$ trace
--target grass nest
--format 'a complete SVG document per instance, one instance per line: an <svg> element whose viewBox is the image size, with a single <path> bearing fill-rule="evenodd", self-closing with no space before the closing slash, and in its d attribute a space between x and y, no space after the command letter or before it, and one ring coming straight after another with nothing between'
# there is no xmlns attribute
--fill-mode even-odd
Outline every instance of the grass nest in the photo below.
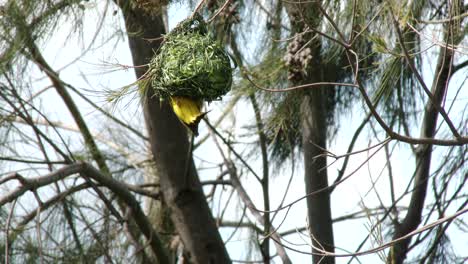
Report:
<svg viewBox="0 0 468 264"><path fill-rule="evenodd" d="M232 82L232 70L229 57L222 46L208 34L207 25L200 14L196 13L194 16L183 21L173 29L170 33L166 35L163 44L151 61L150 65L151 85L154 89L155 95L163 99L174 96L180 96L209 101L218 100L230 90Z"/></svg>

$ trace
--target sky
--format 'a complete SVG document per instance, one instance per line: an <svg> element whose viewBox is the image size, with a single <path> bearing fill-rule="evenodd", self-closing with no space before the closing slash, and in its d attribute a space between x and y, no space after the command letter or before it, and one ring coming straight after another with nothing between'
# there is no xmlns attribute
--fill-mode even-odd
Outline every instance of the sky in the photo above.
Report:
<svg viewBox="0 0 468 264"><path fill-rule="evenodd" d="M115 65L131 65L132 61L125 35L123 21L119 14L113 14L111 9L105 15L105 19L101 20L106 1L102 1L96 7L93 3L87 4L87 15L83 18L84 30L80 37L68 37L72 25L65 20L57 32L43 43L44 55L55 70L59 69L60 77L72 84L85 94L92 97L96 103L103 105L122 120L141 121L131 123L140 124L139 130L144 131L143 119L138 99L124 98L122 103L112 106L106 102L107 97L106 88L117 89L133 82L135 78L133 68L123 69ZM391 203L388 184L384 152L380 151L372 159L347 181L337 187L332 196L332 213L334 218L361 210L363 206L372 207L379 205L378 196L386 205ZM369 226L375 219L371 217L363 220L338 223L334 225L335 242L337 247L352 251L368 233ZM363 118L362 104L355 104L348 114L339 119L341 130L329 146L329 150L336 154L345 154L351 137L347 131L354 131ZM401 193L406 187L414 167L414 160L407 147L399 146L394 151L399 154L392 157L392 162L397 192ZM305 199L291 208L286 217L283 210L273 223L276 227L285 219L281 226L280 231L303 227L307 223ZM273 176L271 186L272 209L278 205L284 192L291 173L291 168L284 168L279 171L272 171ZM55 109L51 110L52 117L72 127L73 121L65 107L56 103L62 100L51 90L41 97L44 105L53 104ZM78 97L74 96L86 119L91 122L94 133L106 135L105 126L101 125L102 118L92 107ZM291 189L286 198L286 203L296 200L304 195L303 170L300 161L295 168ZM241 102L234 110L236 131L247 132L244 126L253 120L251 107L247 102ZM200 166L208 166L201 159L216 163L222 161L213 142L208 142L194 153L196 161ZM242 259L246 253L246 241L251 238L246 231L236 236L227 244L232 259ZM169 7L169 27L171 28L190 14L188 7L175 3ZM245 188L260 209L263 203L259 184L251 178L244 180ZM351 156L348 172L361 166L375 150ZM461 252L467 248L468 242L462 235L451 233L451 237L455 242L455 249ZM308 238L298 235L287 236L287 242L303 244L298 249L308 251ZM368 140L374 135L361 135L356 145L356 150L363 149L377 142ZM221 111L224 102L210 104L209 120L215 120ZM42 74L38 72L30 79L38 89L48 86L48 81L41 78ZM310 256L288 252L294 263L305 263L310 261ZM213 179L220 171L216 169L209 169L199 172L202 180ZM329 182L333 182L341 165L341 159L329 168L330 173ZM380 263L379 258L375 255L359 257L361 263ZM258 51L260 43L254 40L249 48L252 56ZM232 217L239 217L241 207L234 208L226 213ZM257 171L261 172L261 163L259 159L251 162L253 168ZM224 238L229 237L233 229L226 228L221 231ZM95 38L97 43L106 42L101 46L88 46ZM200 135L207 134L206 125L201 124ZM338 258L336 263L347 263L347 258ZM103 27L96 36L96 26L102 23ZM371 189L374 181L378 195ZM80 55L83 49L88 50L84 56ZM227 199L227 194L223 194L221 200ZM402 204L407 203L408 197L402 200ZM438 153L442 156L444 152L442 148ZM232 95L226 95L226 102ZM142 158L135 153L135 159ZM214 205L216 215L218 206ZM441 158L436 155L433 160ZM379 243L374 241L373 247ZM467 100L466 94L462 99ZM245 151L239 147L240 152Z"/></svg>

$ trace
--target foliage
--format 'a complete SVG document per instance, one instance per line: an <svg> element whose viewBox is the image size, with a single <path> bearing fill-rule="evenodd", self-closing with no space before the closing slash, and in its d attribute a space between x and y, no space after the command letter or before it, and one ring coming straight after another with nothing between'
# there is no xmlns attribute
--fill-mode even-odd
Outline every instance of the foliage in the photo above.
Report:
<svg viewBox="0 0 468 264"><path fill-rule="evenodd" d="M310 239L303 200L316 194L304 193L304 166L300 165L304 142L301 127L303 120L303 100L317 86L306 86L323 82L326 125L318 129L327 130L328 145L322 152L329 162L317 171L328 170L328 179L334 183L319 192L329 192L332 198L333 224L336 230L353 225L352 229L336 233L336 254L345 254L348 261L366 262L378 253L384 259L400 235L396 232L409 218L414 226L402 233L415 232L404 255L409 263L454 263L466 260L466 253L458 251L462 233L466 231L466 213L468 201L466 192L468 151L465 143L468 107L466 103L467 29L467 7L456 1L319 1L206 0L199 10L207 20L196 13L165 36L153 34L155 25L144 20L160 15L164 1L144 0L103 2L74 0L12 1L0 5L0 165L0 259L9 258L10 263L64 262L155 263L151 243L160 238L166 249L177 257L186 257L186 245L171 218L175 210L168 210L169 199L162 199L161 175L179 176L183 179L175 205L190 208L192 181L185 173L165 174L167 168L196 168L208 204L211 218L223 235L229 234L223 245L230 251L232 260L262 262L287 262L288 254L296 262L310 257ZM121 51L109 49L109 37L101 34L92 39L97 43L81 51L95 57L79 57L68 67L62 68L62 62L48 46L49 40L63 39L66 51L73 36L80 35L85 15L95 12L100 19L111 19L103 26L111 28L113 37L124 29L120 10L147 22L127 28L129 39L149 43L165 42L160 49L144 49L144 62L135 64L139 87L150 87L161 98L179 95L215 100L232 89L226 97L230 102L212 102L206 125L201 123L201 135L193 144L194 153L183 148L178 156L166 150L167 163L158 163L148 147L160 133L169 137L181 132L166 125L172 113L165 110L167 102L144 101L142 106L122 95L131 93L129 85L114 96L127 105L109 110L97 94L132 81L131 76L113 85L109 72L89 73L102 60L95 55L103 51L106 66L120 59ZM285 6L294 4L304 11L306 5L319 3L322 9L312 23L295 27L305 20L292 21ZM68 174L62 172L80 163L95 167L97 152L103 157L109 169L96 168L108 181L102 183L81 170ZM98 148L89 148L73 117L80 114ZM149 209L138 220L149 220L156 231L145 237L150 229L137 226L132 218L143 205ZM66 108L56 93L61 88L69 91L78 108ZM439 105L423 90L423 84L431 90L445 89ZM116 186L128 192L132 207L122 206ZM72 25L72 33L59 31L63 21ZM189 159L185 167L172 165L186 155ZM194 221L190 226L204 231L205 224ZM153 117L163 130L156 130L153 123L143 124ZM111 67L126 70L131 68L118 62ZM447 129L450 120L461 135ZM158 146L177 145L173 140L166 140ZM234 71L229 63L234 57L239 70ZM51 67L37 61L42 54ZM432 110L436 117L426 121ZM249 248L238 255L237 248ZM129 45L134 52L142 47ZM417 78L417 73L424 75L422 81ZM419 188L427 187L422 196ZM449 118L441 118L444 110ZM154 108L144 108L150 102ZM300 83L305 87L291 87ZM227 81L229 86L218 85Z"/></svg>

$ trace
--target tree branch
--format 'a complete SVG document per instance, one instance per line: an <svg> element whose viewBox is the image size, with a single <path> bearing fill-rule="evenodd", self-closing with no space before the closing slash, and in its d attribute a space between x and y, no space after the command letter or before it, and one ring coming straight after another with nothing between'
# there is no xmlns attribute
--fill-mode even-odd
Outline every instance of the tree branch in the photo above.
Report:
<svg viewBox="0 0 468 264"><path fill-rule="evenodd" d="M170 263L165 249L159 237L141 208L139 204L126 185L108 176L103 174L95 168L87 163L82 162L69 165L61 168L55 171L40 177L32 178L26 178L18 174L13 174L3 179L0 183L1 184L9 180L17 179L23 185L0 199L0 207L7 203L8 203L17 199L28 191L33 191L39 188L64 179L74 174L81 173L86 176L93 179L113 192L122 201L127 205L133 220L139 228L148 241L153 251L161 264L168 264Z"/></svg>
<svg viewBox="0 0 468 264"><path fill-rule="evenodd" d="M237 171L233 163L226 158L216 138L214 132L213 134L214 142L218 148L227 168L229 172L230 178L232 185L235 189L243 202L258 222L264 226L266 225L265 218L261 215L259 210L257 209L245 190L242 185L237 175ZM275 242L275 246L278 254L284 263L287 264L292 263L284 248L280 243L281 239L276 231L277 230L270 225L272 229L271 233L264 235L271 236ZM212 127L209 128L213 131Z"/></svg>

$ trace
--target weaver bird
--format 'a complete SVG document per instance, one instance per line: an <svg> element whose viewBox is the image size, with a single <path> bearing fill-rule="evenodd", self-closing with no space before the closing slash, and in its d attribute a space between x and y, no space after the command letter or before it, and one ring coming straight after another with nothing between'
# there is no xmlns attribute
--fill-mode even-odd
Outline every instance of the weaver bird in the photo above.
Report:
<svg viewBox="0 0 468 264"><path fill-rule="evenodd" d="M187 97L179 97L170 97L170 103L172 107L174 112L178 118L184 125L190 129L195 136L198 136L198 126L201 120L208 112L202 112L203 101L199 99L195 99Z"/></svg>

